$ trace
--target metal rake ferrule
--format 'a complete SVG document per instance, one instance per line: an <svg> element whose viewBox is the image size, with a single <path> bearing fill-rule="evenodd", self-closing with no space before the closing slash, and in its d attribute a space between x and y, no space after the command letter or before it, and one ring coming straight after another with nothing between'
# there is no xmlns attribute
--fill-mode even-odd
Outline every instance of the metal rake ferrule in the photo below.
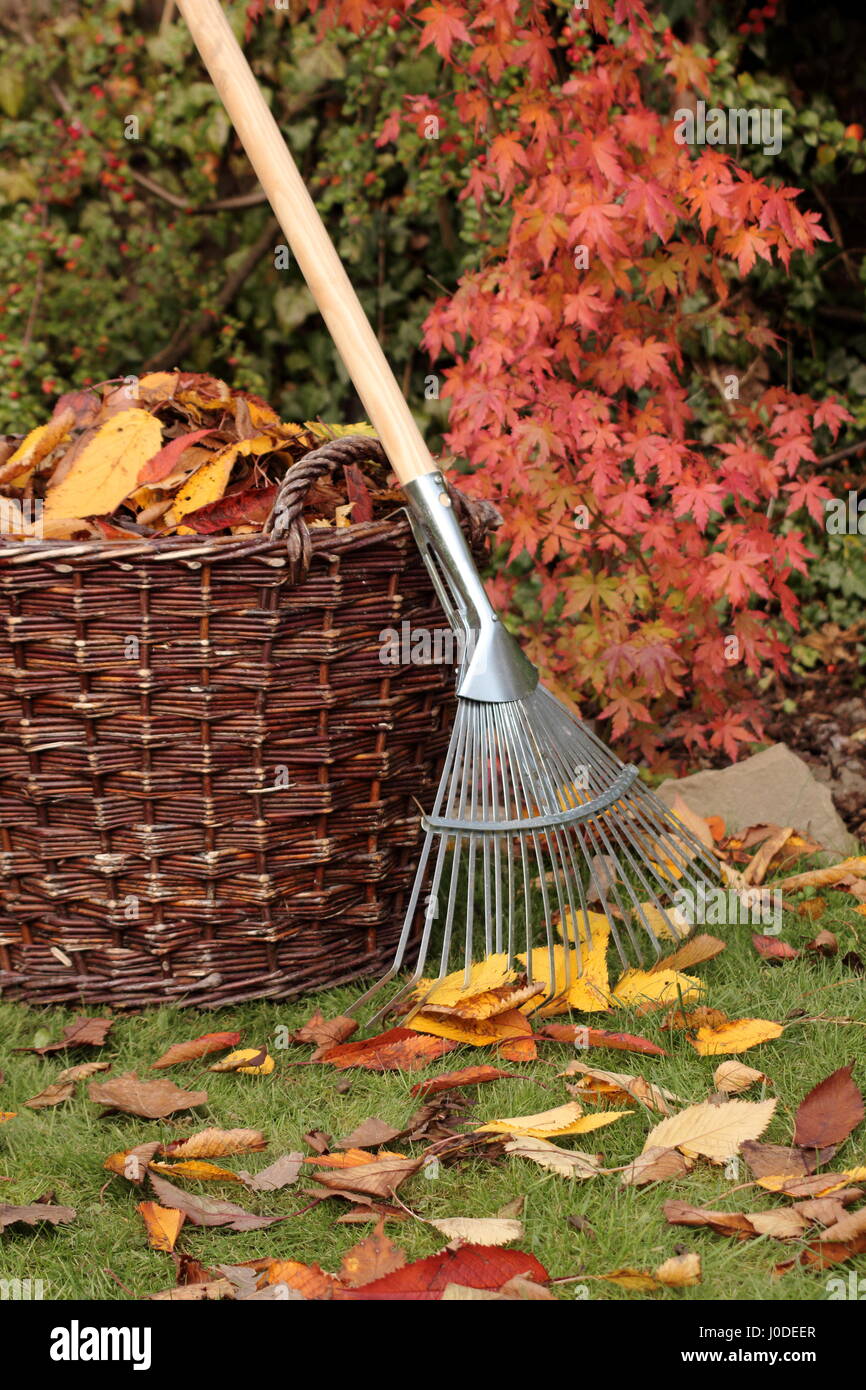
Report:
<svg viewBox="0 0 866 1390"><path fill-rule="evenodd" d="M442 831L458 833L503 834L512 832L527 833L535 830L542 831L587 820L607 810L626 793L639 774L638 767L627 763L622 772L605 792L592 799L561 812L521 819L479 820L461 820L422 815L421 824L426 831Z"/></svg>

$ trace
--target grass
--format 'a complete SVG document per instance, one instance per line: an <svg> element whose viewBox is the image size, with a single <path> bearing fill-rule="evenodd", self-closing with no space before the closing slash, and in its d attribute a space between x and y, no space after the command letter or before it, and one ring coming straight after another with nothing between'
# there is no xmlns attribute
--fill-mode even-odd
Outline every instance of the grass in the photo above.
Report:
<svg viewBox="0 0 866 1390"><path fill-rule="evenodd" d="M303 1149L305 1130L322 1129L338 1139L372 1114L401 1127L418 1106L409 1090L420 1078L493 1058L491 1049L462 1047L418 1074L337 1072L325 1065L292 1066L309 1053L304 1047L275 1052L276 1070L268 1078L206 1072L207 1059L157 1073L210 1095L205 1107L161 1121L102 1115L80 1082L74 1099L52 1110L30 1111L24 1104L83 1053L42 1058L14 1051L47 1030L53 1039L75 1011L32 1009L9 1003L0 1005L0 1026L7 1044L0 1109L19 1112L0 1132L0 1200L23 1205L50 1190L58 1203L75 1207L78 1218L66 1227L14 1227L3 1238L0 1278L43 1279L46 1299L143 1297L175 1283L172 1258L148 1248L136 1202L152 1195L103 1170L107 1155L147 1140L175 1138L209 1125L261 1128L269 1141L268 1151L227 1159L227 1165L256 1171L290 1149ZM686 1178L641 1189L620 1187L614 1175L573 1183L518 1157L495 1164L474 1159L442 1170L435 1181L418 1174L401 1187L400 1197L421 1218L492 1215L515 1197L525 1196L523 1249L532 1251L554 1278L580 1274L582 1285L562 1284L559 1297L618 1301L645 1297L596 1278L627 1265L648 1271L682 1248L702 1254L703 1282L697 1287L649 1295L661 1301L827 1299L827 1278L854 1269L866 1275L866 1255L827 1272L797 1270L775 1279L772 1266L802 1246L765 1238L739 1243L705 1230L668 1226L661 1211L667 1197L746 1213L785 1203L755 1187L736 1190L750 1176L701 1163ZM741 1059L769 1075L780 1104L765 1140L790 1143L796 1106L807 1091L831 1071L854 1060L856 1080L866 1082L866 1000L862 980L841 962L866 926L845 895L830 892L821 923L786 914L784 939L801 947L823 926L838 933L840 954L829 961L808 954L775 968L758 959L745 926L713 929L729 942L722 955L700 967L708 1003L733 1017L754 1016L788 1023L782 1038L749 1051ZM335 1198L308 1210L303 1182L275 1194L250 1194L236 1184L188 1183L189 1190L235 1200L251 1211L286 1214L290 1219L265 1230L239 1234L184 1226L178 1245L209 1266L277 1254L337 1271L344 1253L372 1227L335 1224L347 1205ZM117 1019L105 1048L91 1055L112 1061L113 1074L135 1069L141 1076L168 1045L216 1029L242 1029L245 1044L272 1043L277 1027L298 1028L317 1007L327 1016L340 1012L361 992L361 985L286 1003L262 1002L203 1014L169 1008ZM707 1096L718 1059L699 1058L683 1036L661 1032L662 1012L639 1016L621 1009L575 1020L642 1034L666 1047L671 1055L657 1059L596 1049L585 1059L610 1069L641 1073L694 1103ZM574 1053L567 1045L547 1043L536 1064L508 1065L526 1079L505 1079L472 1090L477 1122L549 1108L570 1099L557 1075ZM626 1163L639 1152L654 1120L642 1108L595 1134L563 1139L562 1144L602 1152L609 1166ZM434 1253L445 1240L421 1219L389 1224L388 1233L413 1259ZM866 1134L855 1131L830 1166L866 1163ZM571 1213L589 1219L594 1238L568 1224ZM743 1098L762 1099L760 1087Z"/></svg>

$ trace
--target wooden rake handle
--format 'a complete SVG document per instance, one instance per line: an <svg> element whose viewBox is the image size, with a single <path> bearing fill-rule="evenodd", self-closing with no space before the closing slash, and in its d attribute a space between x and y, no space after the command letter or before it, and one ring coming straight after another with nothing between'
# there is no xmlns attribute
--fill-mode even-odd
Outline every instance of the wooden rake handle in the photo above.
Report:
<svg viewBox="0 0 866 1390"><path fill-rule="evenodd" d="M218 0L177 0L199 52L279 222L342 359L399 480L404 484L437 469L278 127Z"/></svg>

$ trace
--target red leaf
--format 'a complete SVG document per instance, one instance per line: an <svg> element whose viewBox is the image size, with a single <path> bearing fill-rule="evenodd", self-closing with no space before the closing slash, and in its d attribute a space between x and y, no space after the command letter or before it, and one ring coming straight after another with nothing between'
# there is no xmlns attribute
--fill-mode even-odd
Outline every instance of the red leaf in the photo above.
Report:
<svg viewBox="0 0 866 1390"><path fill-rule="evenodd" d="M778 963L799 957L800 952L787 943L769 935L757 933L752 933L752 942L755 949L763 958Z"/></svg>
<svg viewBox="0 0 866 1390"><path fill-rule="evenodd" d="M585 1028L578 1025L548 1024L537 1033L538 1038L570 1043L578 1041L591 1048L604 1048L632 1052L650 1056L667 1056L665 1050L651 1041L640 1036L591 1028Z"/></svg>
<svg viewBox="0 0 866 1390"><path fill-rule="evenodd" d="M476 1085L504 1078L512 1078L517 1074L502 1070L490 1065L472 1066L459 1071L444 1073L419 1083L411 1088L410 1095L422 1098L426 1098L444 1091L467 1085Z"/></svg>
<svg viewBox="0 0 866 1390"><path fill-rule="evenodd" d="M549 1274L533 1255L500 1247L466 1244L415 1262L361 1287L333 1293L335 1298L352 1300L439 1301L446 1286L452 1283L478 1289L497 1290L514 1277L524 1277L545 1285L549 1280Z"/></svg>
<svg viewBox="0 0 866 1390"><path fill-rule="evenodd" d="M278 489L277 483L261 488L253 488L230 494L184 515L183 523L199 534L211 534L231 526L265 521L270 514Z"/></svg>
<svg viewBox="0 0 866 1390"><path fill-rule="evenodd" d="M864 1118L864 1107L862 1094L852 1079L853 1063L832 1073L808 1093L797 1109L795 1128L795 1143L805 1148L818 1148L842 1142Z"/></svg>
<svg viewBox="0 0 866 1390"><path fill-rule="evenodd" d="M373 521L373 506L365 478L359 467L353 464L343 466L348 501L354 504L351 515L351 519L353 523Z"/></svg>
<svg viewBox="0 0 866 1390"><path fill-rule="evenodd" d="M183 452L189 447L209 434L213 433L213 429L200 429L173 439L144 464L138 476L139 485L154 484L169 476L175 469Z"/></svg>
<svg viewBox="0 0 866 1390"><path fill-rule="evenodd" d="M457 1044L449 1040L418 1033L411 1029L396 1027L374 1037L340 1045L329 1050L322 1060L341 1069L359 1067L371 1070L417 1070L454 1049Z"/></svg>

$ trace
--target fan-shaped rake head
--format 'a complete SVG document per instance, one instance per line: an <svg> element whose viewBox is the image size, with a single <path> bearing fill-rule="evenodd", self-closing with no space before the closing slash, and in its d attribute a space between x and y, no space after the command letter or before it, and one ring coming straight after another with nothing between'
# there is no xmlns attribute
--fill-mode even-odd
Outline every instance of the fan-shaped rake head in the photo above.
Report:
<svg viewBox="0 0 866 1390"><path fill-rule="evenodd" d="M423 925L414 973L373 1023L414 989L426 972L432 942L437 942L439 979L462 964L468 981L472 965L493 953L504 953L509 967L527 968L539 946L549 953L545 973L549 995L583 973L583 956L593 940L589 910L603 912L622 966L640 965L662 953L657 933L666 929L676 941L687 935L695 918L682 906L697 903L718 872L714 858L688 828L640 781L637 767L624 764L554 696L539 685L524 698L498 703L461 699L433 811L422 819L425 839L394 963L388 973L358 1003L368 1000L403 968L421 905ZM557 977L557 954L566 973Z"/></svg>

